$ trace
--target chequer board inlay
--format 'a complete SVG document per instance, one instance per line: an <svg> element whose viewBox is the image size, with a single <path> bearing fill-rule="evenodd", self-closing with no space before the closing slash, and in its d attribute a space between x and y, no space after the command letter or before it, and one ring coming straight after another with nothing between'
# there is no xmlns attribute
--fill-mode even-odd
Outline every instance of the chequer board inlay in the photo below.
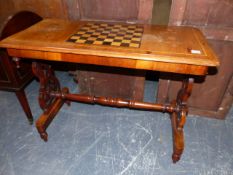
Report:
<svg viewBox="0 0 233 175"><path fill-rule="evenodd" d="M143 30L144 30L143 26L136 25L120 24L97 23L96 23L87 23L87 24L80 28L78 32L72 35L67 41L81 44L85 44L104 45L114 46L131 47L138 48L140 47L141 39L143 34Z"/></svg>

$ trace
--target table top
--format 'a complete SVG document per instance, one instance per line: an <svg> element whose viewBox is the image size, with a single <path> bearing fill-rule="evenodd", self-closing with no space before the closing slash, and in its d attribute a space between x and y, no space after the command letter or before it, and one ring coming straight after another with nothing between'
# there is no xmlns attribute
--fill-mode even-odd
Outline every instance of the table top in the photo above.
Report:
<svg viewBox="0 0 233 175"><path fill-rule="evenodd" d="M121 63L115 63L112 65L124 64L119 67L124 67L144 69L156 70L158 66L148 64L157 63L161 64L159 67L163 67L170 63L175 68L170 72L186 73L175 69L176 65L182 65L191 66L194 68L205 68L211 66L218 66L219 62L217 57L208 44L201 32L197 29L190 27L163 26L130 24L110 23L100 22L78 21L72 22L59 19L45 19L40 22L25 30L9 37L0 42L0 47L7 48L8 52L11 56L38 58L49 60L60 61L78 62L85 63L102 64L99 62L123 62ZM75 58L70 55L82 55L86 61ZM134 60L134 63L127 63L135 65L125 66L127 60ZM195 74L195 69L189 73ZM102 60L95 61L100 58ZM205 74L204 73L196 73L197 74Z"/></svg>

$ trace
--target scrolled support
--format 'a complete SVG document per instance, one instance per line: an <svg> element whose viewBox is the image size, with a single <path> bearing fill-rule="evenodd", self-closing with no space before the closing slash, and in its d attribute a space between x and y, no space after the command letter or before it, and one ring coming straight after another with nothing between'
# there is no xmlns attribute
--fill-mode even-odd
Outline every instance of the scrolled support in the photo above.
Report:
<svg viewBox="0 0 233 175"><path fill-rule="evenodd" d="M32 69L35 76L39 79L40 83L39 96L38 101L39 99L39 104L41 108L45 113L51 105L55 99L55 98L50 96L50 93L53 91L61 91L59 82L57 78L55 76L54 72L51 67L50 65L34 62L32 64Z"/></svg>
<svg viewBox="0 0 233 175"><path fill-rule="evenodd" d="M68 88L63 88L63 90L60 89L60 85L58 79L57 79L53 70L50 65L34 62L32 64L32 68L34 75L38 78L40 82L39 95L38 99L40 107L44 112L38 119L36 122L36 126L39 133L41 137L44 141L48 141L48 135L46 131L47 128L54 118L59 110L63 105L66 101L69 105L69 102L59 98L51 96L51 93L54 92L64 93L64 94L69 92Z"/></svg>

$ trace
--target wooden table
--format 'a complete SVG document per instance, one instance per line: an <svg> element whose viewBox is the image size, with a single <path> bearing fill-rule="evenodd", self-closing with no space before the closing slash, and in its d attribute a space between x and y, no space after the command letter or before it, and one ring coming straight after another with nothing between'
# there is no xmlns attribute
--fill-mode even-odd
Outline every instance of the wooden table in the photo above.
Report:
<svg viewBox="0 0 233 175"><path fill-rule="evenodd" d="M45 19L31 27L0 42L0 47L6 48L10 56L19 58L34 59L32 67L34 74L40 79L39 103L44 112L36 122L36 126L40 135L43 140L47 141L48 137L46 130L49 125L57 113L64 103L70 104L70 101L75 101L120 107L127 107L137 109L153 110L167 112L171 114L171 122L173 133L173 162L177 162L180 158L184 148L184 136L183 129L188 111L187 101L191 93L194 79L194 76L205 76L209 66L218 66L219 62L215 54L211 49L200 31L194 28L188 27L175 27L144 25L121 24L98 22L72 22L55 19ZM184 74L185 78L176 99L167 104L160 104L148 103L103 97L99 97L76 94L70 94L68 88L61 88L59 82L54 73L50 65L41 63L41 60L58 61L63 62L80 63L123 68L150 70L175 73ZM17 60L15 64L20 64Z"/></svg>

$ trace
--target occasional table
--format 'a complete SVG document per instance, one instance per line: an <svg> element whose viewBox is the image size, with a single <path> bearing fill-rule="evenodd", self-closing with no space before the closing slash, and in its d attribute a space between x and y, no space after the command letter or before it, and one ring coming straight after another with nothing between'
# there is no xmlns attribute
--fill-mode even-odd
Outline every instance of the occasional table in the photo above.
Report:
<svg viewBox="0 0 233 175"><path fill-rule="evenodd" d="M17 58L16 64L20 66L19 58L34 60L32 67L33 73L40 79L39 100L39 104L43 113L36 122L36 126L41 137L45 142L49 138L46 130L64 103L70 104L71 101L75 101L87 103L97 103L103 105L167 112L171 114L171 123L173 134L173 150L172 159L174 163L179 160L184 149L184 134L183 130L188 112L188 107L187 102L190 95L195 77L207 75L208 67L215 67L219 65L218 59L199 30L191 27L154 26L150 25L130 24L99 22L79 21L73 22L57 19L44 19L44 20L21 32L7 38L0 42L0 47L7 49L9 55ZM62 88L50 65L42 60L87 64L112 67L118 67L132 69L157 71L178 74L183 74L185 78L176 99L166 104L159 104L105 97L99 97L80 94L71 94L67 87Z"/></svg>

